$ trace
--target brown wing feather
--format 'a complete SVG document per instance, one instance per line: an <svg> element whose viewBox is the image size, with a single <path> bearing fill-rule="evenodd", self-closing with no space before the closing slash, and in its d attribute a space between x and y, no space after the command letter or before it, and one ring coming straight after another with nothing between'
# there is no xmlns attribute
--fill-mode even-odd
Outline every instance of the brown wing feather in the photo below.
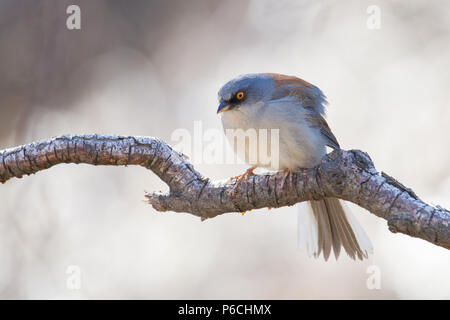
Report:
<svg viewBox="0 0 450 320"><path fill-rule="evenodd" d="M278 88L287 85L292 85L302 87L302 86L310 88L314 87L313 86L312 84L300 78L294 76L290 76L281 74L272 73L268 73L266 74L272 77L272 78L275 82L276 88Z"/></svg>
<svg viewBox="0 0 450 320"><path fill-rule="evenodd" d="M274 96L272 96L272 99L277 99L282 98L286 96L292 96L298 99L304 108L311 109L315 109L317 97L311 89L315 87L308 82L296 77L292 76L288 76L280 74L268 73L273 78L275 85L275 89Z"/></svg>
<svg viewBox="0 0 450 320"><path fill-rule="evenodd" d="M306 119L312 127L319 127L321 133L327 140L327 145L334 149L339 149L340 147L335 136L333 134L326 121L321 114L325 113L323 105L326 101L325 97L319 89L310 83L297 77L273 73L268 73L274 80L276 90L272 99L279 99L288 96L293 96L299 101L304 108L310 111L310 113Z"/></svg>
<svg viewBox="0 0 450 320"><path fill-rule="evenodd" d="M313 112L317 112L322 115L326 112L324 107L327 103L326 98L322 91L317 87L302 79L292 76L270 73L268 74L274 81L275 89L272 98L272 100L280 99L289 96L296 98L304 108Z"/></svg>

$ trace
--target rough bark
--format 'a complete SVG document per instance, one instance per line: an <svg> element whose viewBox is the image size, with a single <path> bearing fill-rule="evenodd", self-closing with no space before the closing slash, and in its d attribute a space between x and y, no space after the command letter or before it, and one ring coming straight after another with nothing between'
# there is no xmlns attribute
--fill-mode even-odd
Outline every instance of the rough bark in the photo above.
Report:
<svg viewBox="0 0 450 320"><path fill-rule="evenodd" d="M73 136L65 135L42 141L0 151L0 181L4 182L13 177L20 178L24 175L29 175L61 163L83 163L97 165L140 165L152 171L170 187L169 194L149 193L145 195L151 205L159 211L187 212L205 219L229 212L241 212L260 208L289 206L299 202L326 197L335 197L355 203L388 222L389 230L406 234L423 239L437 245L450 249L450 212L442 207L429 205L418 198L415 193L387 174L377 172L369 156L360 150L336 150L324 157L319 165L311 169L250 176L237 185L237 178L220 181L210 181L194 169L185 156L177 152L158 138L150 137L134 137L91 135L81 135Z"/></svg>

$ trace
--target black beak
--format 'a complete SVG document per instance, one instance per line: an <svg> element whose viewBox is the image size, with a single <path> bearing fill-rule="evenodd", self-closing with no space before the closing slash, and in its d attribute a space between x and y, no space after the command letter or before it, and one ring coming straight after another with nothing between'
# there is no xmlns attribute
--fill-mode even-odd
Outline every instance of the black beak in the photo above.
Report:
<svg viewBox="0 0 450 320"><path fill-rule="evenodd" d="M229 103L223 100L221 100L217 111L217 114L224 112L230 109L231 107Z"/></svg>

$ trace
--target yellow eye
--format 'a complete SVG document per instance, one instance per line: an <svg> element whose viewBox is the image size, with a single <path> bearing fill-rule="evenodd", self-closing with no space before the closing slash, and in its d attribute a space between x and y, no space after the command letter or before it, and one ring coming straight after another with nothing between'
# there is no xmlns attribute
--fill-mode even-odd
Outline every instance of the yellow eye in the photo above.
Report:
<svg viewBox="0 0 450 320"><path fill-rule="evenodd" d="M242 100L244 97L244 92L241 91L236 94L236 98L239 100Z"/></svg>

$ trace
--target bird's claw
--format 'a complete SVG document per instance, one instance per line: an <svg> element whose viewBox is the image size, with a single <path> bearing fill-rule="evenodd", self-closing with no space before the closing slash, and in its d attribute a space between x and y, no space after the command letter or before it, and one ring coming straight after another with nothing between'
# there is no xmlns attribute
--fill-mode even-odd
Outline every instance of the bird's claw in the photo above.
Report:
<svg viewBox="0 0 450 320"><path fill-rule="evenodd" d="M230 180L231 181L236 179L237 180L233 187L232 195L232 199L234 199L239 185L241 184L244 179L248 180L248 178L255 175L253 171L256 167L252 167L248 169L242 174L234 177L231 177Z"/></svg>

